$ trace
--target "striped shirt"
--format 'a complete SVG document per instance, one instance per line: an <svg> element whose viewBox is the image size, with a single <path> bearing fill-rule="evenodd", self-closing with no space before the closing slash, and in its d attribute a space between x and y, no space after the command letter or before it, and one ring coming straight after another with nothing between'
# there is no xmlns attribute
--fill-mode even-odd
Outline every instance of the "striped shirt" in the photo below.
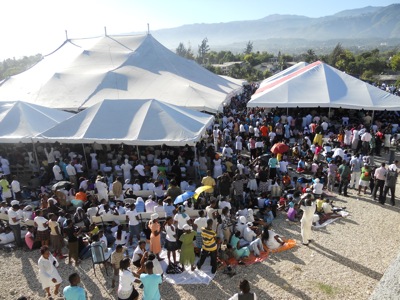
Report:
<svg viewBox="0 0 400 300"><path fill-rule="evenodd" d="M203 241L202 249L206 251L215 251L217 250L216 235L215 231L211 230L213 229L208 229L204 227L203 226L201 234Z"/></svg>

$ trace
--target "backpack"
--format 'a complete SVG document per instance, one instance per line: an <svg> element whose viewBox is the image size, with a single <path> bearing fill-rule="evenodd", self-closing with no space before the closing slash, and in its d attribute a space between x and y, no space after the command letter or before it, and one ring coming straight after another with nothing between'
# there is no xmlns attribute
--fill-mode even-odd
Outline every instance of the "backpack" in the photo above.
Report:
<svg viewBox="0 0 400 300"><path fill-rule="evenodd" d="M166 272L168 274L178 274L182 273L182 270L177 266L173 264L169 264L167 267Z"/></svg>
<svg viewBox="0 0 400 300"><path fill-rule="evenodd" d="M386 176L385 185L390 187L394 187L396 185L397 177L397 173L398 172L389 170Z"/></svg>

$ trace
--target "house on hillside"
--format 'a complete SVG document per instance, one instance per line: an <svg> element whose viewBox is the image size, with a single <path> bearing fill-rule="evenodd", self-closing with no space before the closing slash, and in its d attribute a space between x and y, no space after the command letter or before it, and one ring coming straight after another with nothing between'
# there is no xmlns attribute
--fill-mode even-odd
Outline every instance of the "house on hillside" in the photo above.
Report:
<svg viewBox="0 0 400 300"><path fill-rule="evenodd" d="M239 65L237 66L242 67L244 63L245 62L239 61L235 62L226 62L222 64L212 64L212 66L216 68L220 68L222 74L226 75L230 74L229 73L235 65Z"/></svg>

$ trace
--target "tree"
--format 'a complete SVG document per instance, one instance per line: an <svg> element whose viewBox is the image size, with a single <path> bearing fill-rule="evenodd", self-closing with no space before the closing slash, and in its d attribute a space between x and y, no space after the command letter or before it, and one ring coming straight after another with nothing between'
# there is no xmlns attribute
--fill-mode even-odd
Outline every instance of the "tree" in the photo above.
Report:
<svg viewBox="0 0 400 300"><path fill-rule="evenodd" d="M390 58L390 67L391 67L393 71L400 71L400 52Z"/></svg>
<svg viewBox="0 0 400 300"><path fill-rule="evenodd" d="M245 47L244 53L245 55L253 53L252 52L253 48L253 44L250 40L246 45L246 49Z"/></svg>
<svg viewBox="0 0 400 300"><path fill-rule="evenodd" d="M329 57L329 63L331 66L335 66L337 61L339 60L340 54L341 56L344 52L345 51L341 44L342 43L338 43L335 47L331 53Z"/></svg>
<svg viewBox="0 0 400 300"><path fill-rule="evenodd" d="M308 49L306 53L304 55L303 53L304 60L305 62L310 63L315 62L318 58L313 49Z"/></svg>
<svg viewBox="0 0 400 300"><path fill-rule="evenodd" d="M176 50L176 54L182 57L186 57L187 51L187 50L182 42L180 43L179 44Z"/></svg>
<svg viewBox="0 0 400 300"><path fill-rule="evenodd" d="M188 59L192 59L193 61L194 57L193 52L192 52L190 44L189 45L187 49L182 42L178 46L178 48L176 50L176 54L180 56Z"/></svg>
<svg viewBox="0 0 400 300"><path fill-rule="evenodd" d="M198 47L198 53L197 60L199 63L204 65L207 61L206 62L207 55L210 49L209 44L208 46L208 41L207 37L203 39L201 43Z"/></svg>

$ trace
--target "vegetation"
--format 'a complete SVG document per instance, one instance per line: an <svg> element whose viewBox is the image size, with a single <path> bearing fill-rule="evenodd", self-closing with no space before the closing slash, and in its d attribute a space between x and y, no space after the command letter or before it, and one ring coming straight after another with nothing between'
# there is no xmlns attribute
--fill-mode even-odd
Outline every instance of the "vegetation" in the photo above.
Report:
<svg viewBox="0 0 400 300"><path fill-rule="evenodd" d="M37 54L37 55L26 57L28 56L25 56L21 59L16 60L15 58L11 59L7 59L0 63L0 80L2 80L10 76L12 76L20 73L28 69L42 59L42 55L41 54Z"/></svg>
<svg viewBox="0 0 400 300"><path fill-rule="evenodd" d="M227 75L236 78L246 79L248 81L262 80L272 75L274 71L282 70L289 66L286 63L296 61L304 61L310 63L320 60L338 69L361 79L372 81L375 75L386 73L392 74L400 70L400 52L393 51L381 52L377 49L361 52L356 54L345 48L339 42L328 55L318 55L313 49L309 49L304 53L295 56L287 54L283 54L279 52L277 56L271 53L265 52L253 52L253 44L250 40L245 46L243 52L235 54L230 51L223 51L217 52L211 50L208 44L208 39L204 38L202 42L198 47L198 56L190 58L195 60L214 73L221 75ZM228 62L241 62L243 63L233 65L226 73L220 67L212 66L218 64L223 64ZM187 51L181 42L176 52L180 56L188 58ZM273 71L264 66L275 68Z"/></svg>

